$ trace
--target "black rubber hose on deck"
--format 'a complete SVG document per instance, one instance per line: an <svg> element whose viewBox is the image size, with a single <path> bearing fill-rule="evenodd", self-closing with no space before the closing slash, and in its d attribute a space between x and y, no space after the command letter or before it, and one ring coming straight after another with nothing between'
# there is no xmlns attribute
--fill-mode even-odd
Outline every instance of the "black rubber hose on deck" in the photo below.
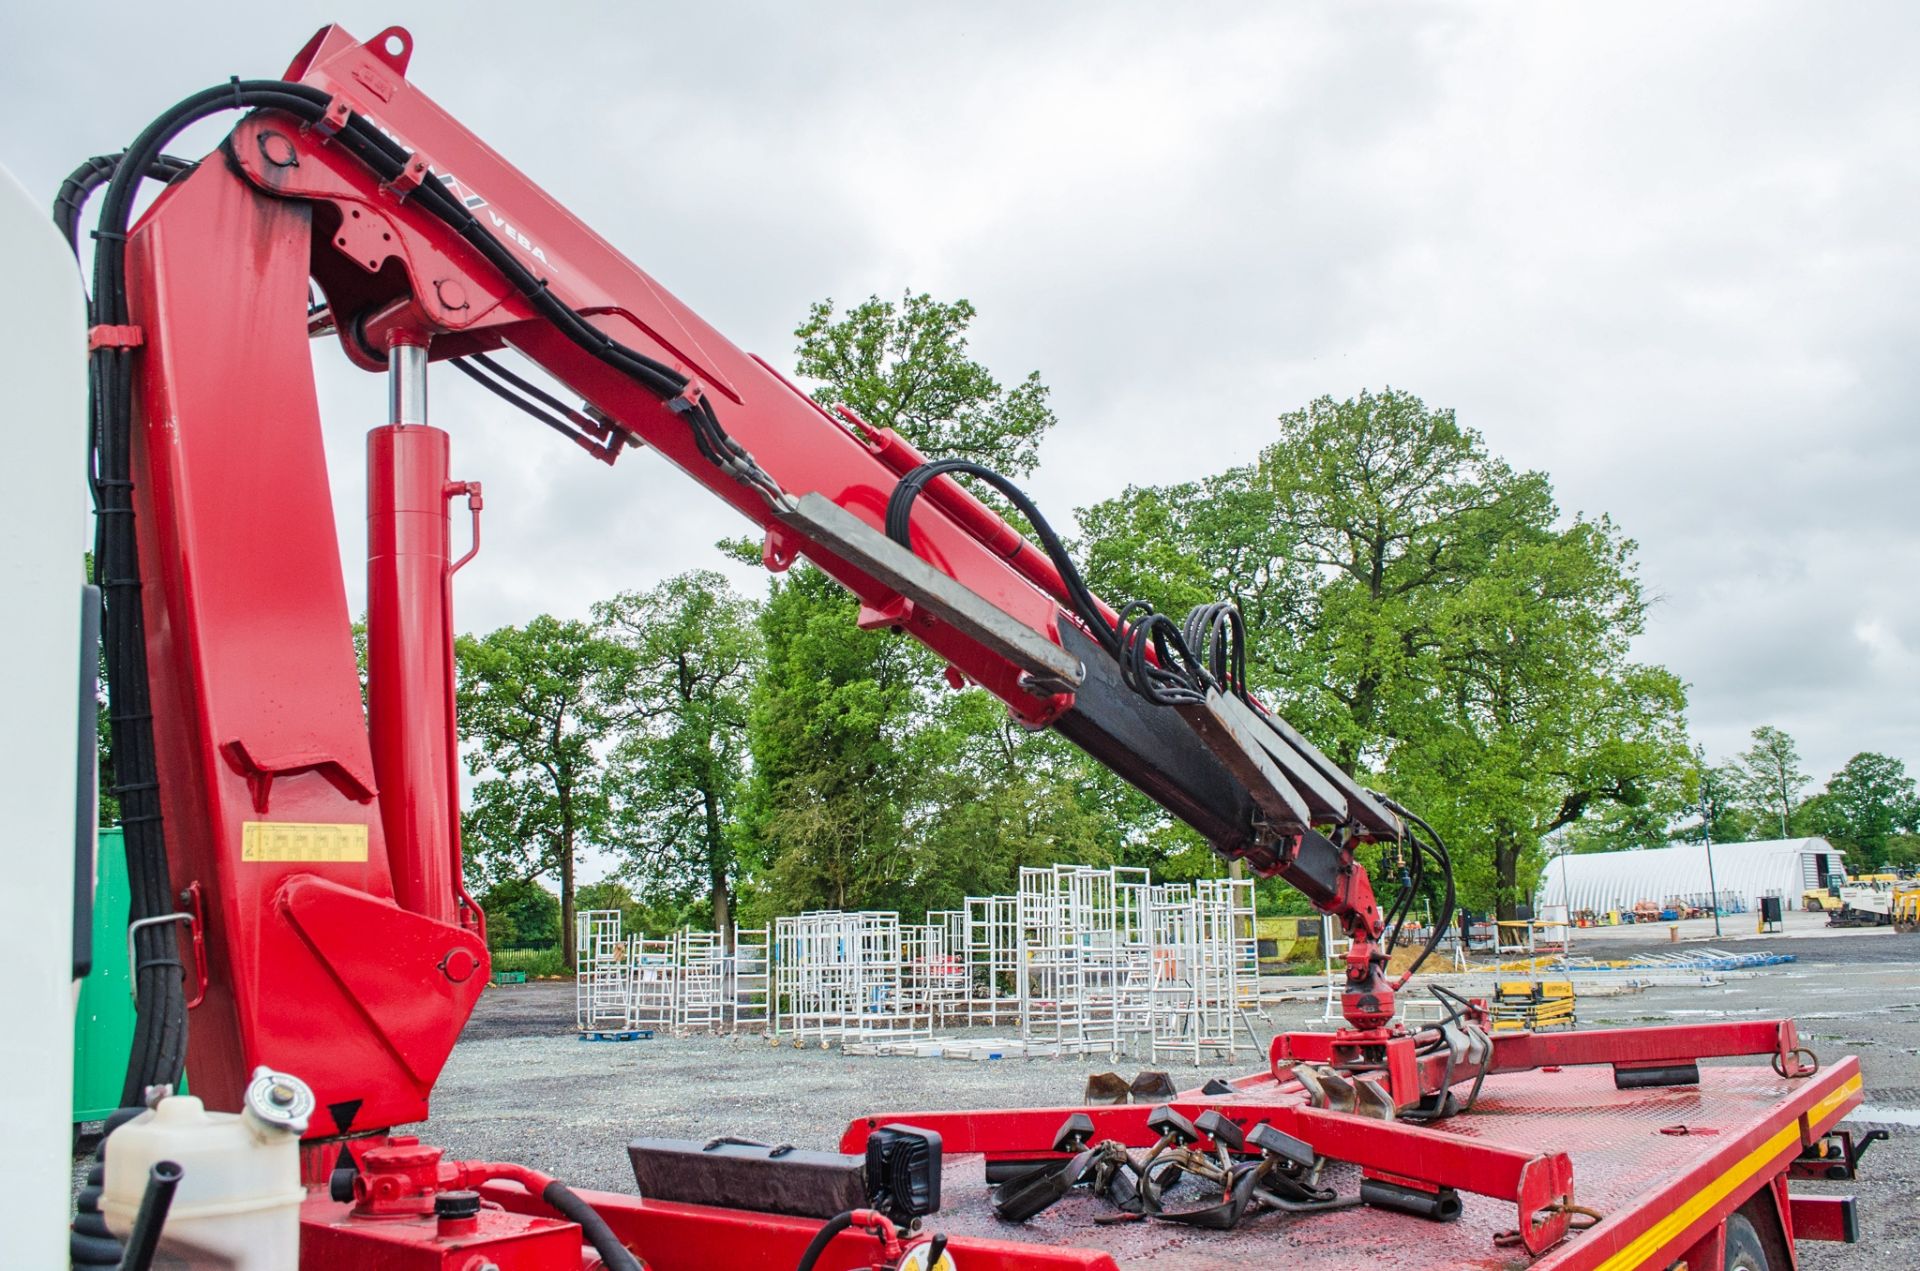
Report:
<svg viewBox="0 0 1920 1271"><path fill-rule="evenodd" d="M607 1271L644 1271L642 1264L619 1240L599 1213L558 1180L549 1184L542 1193L542 1200L553 1209L579 1225Z"/></svg>

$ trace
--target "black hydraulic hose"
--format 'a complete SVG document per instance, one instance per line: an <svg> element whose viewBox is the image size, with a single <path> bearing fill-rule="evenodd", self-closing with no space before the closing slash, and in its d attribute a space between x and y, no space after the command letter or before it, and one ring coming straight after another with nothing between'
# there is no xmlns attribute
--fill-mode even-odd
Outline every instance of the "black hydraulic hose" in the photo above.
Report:
<svg viewBox="0 0 1920 1271"><path fill-rule="evenodd" d="M1385 946L1389 956L1397 948L1406 919L1410 916L1413 904L1418 897L1424 881L1424 862L1427 855L1418 841L1411 841L1411 865L1403 865L1400 889L1388 913L1386 923L1388 930Z"/></svg>
<svg viewBox="0 0 1920 1271"><path fill-rule="evenodd" d="M549 1206L579 1226L607 1271L644 1271L640 1260L622 1244L601 1215L561 1182L555 1180L547 1185L542 1194L542 1200Z"/></svg>
<svg viewBox="0 0 1920 1271"><path fill-rule="evenodd" d="M1245 695L1241 682L1245 655L1238 649L1239 616L1227 619L1223 606L1202 606L1189 614L1186 629L1145 602L1135 600L1120 608L1115 622L1106 617L1060 537L1029 497L1005 475L971 460L952 458L927 462L903 475L888 498L884 530L892 540L910 549L911 507L932 480L947 474L969 475L986 482L1013 503L1030 524L1066 590L1068 607L1119 665L1124 683L1157 706L1202 703L1210 686ZM1210 653L1217 653L1220 673L1216 676L1190 646L1190 636L1202 637Z"/></svg>
<svg viewBox="0 0 1920 1271"><path fill-rule="evenodd" d="M1450 928L1457 901L1456 885L1450 856L1441 838L1428 822L1403 806L1389 801L1391 809L1412 822L1430 838L1430 844L1415 838L1413 842L1416 850L1426 850L1431 854L1441 872L1444 883L1442 910L1424 947L1399 982L1404 983L1416 973L1435 950Z"/></svg>
<svg viewBox="0 0 1920 1271"><path fill-rule="evenodd" d="M127 1242L126 1252L121 1264L121 1271L150 1271L173 1197L184 1172L181 1166L172 1161L162 1160L152 1165L145 1191Z"/></svg>
<svg viewBox="0 0 1920 1271"><path fill-rule="evenodd" d="M69 1239L70 1266L76 1268L119 1268L124 1251L123 1247L107 1226L99 1207L104 1181L104 1164L96 1163L91 1168L77 1199Z"/></svg>
<svg viewBox="0 0 1920 1271"><path fill-rule="evenodd" d="M1196 606L1188 613L1183 626L1183 639L1188 648L1201 658L1208 674L1222 692L1229 692L1244 701L1248 700L1245 664L1245 639L1244 618L1237 606L1226 600Z"/></svg>
<svg viewBox="0 0 1920 1271"><path fill-rule="evenodd" d="M1064 544L1031 499L1008 478L987 466L969 460L948 458L923 464L904 475L889 496L885 521L885 532L897 543L910 548L909 530L911 506L930 482L939 476L956 473L973 476L987 482L1013 503L1032 526L1051 562L1062 578L1074 612L1085 622L1097 641L1117 658L1122 654L1120 630L1106 620Z"/></svg>
<svg viewBox="0 0 1920 1271"><path fill-rule="evenodd" d="M795 1271L812 1271L821 1255L836 1236L851 1227L855 1211L843 1211L827 1221L815 1234L796 1265Z"/></svg>
<svg viewBox="0 0 1920 1271"><path fill-rule="evenodd" d="M503 366L484 353L476 353L469 356L473 362L508 385L550 409L577 428L590 433L599 425L578 410Z"/></svg>
<svg viewBox="0 0 1920 1271"><path fill-rule="evenodd" d="M553 415L536 404L518 395L508 386L496 380L473 364L475 358L455 358L447 360L449 365L491 393L574 442L597 453L604 449L596 439L579 429L567 420Z"/></svg>
<svg viewBox="0 0 1920 1271"><path fill-rule="evenodd" d="M93 466L90 474L96 506L96 578L104 597L103 629L115 765L115 794L120 797L133 920L156 918L174 911L159 797L130 462L134 361L131 349L106 345L95 350L90 360ZM189 97L150 124L112 166L100 212L90 317L95 325L127 324L126 237L139 184L157 169L167 143L198 119L228 110L265 106L291 110L310 120L322 117L328 98L320 90L279 81L236 81ZM148 1086L178 1083L186 1052L187 1012L174 931L170 924L153 924L136 932L132 973L139 1005L121 1103L140 1106ZM79 175L82 186L95 178L92 172Z"/></svg>
<svg viewBox="0 0 1920 1271"><path fill-rule="evenodd" d="M56 224L77 255L79 248L79 223L86 202L97 189L109 182L124 156L117 154L92 157L80 165L63 182L54 202L53 215ZM189 161L163 154L149 164L146 174L149 178L169 183L196 165Z"/></svg>
<svg viewBox="0 0 1920 1271"><path fill-rule="evenodd" d="M70 1264L74 1267L118 1268L125 1250L107 1226L99 1205L104 1185L104 1173L109 1139L115 1130L146 1111L144 1107L121 1107L105 1120L94 1154L96 1158L76 1199L75 1214L70 1231Z"/></svg>

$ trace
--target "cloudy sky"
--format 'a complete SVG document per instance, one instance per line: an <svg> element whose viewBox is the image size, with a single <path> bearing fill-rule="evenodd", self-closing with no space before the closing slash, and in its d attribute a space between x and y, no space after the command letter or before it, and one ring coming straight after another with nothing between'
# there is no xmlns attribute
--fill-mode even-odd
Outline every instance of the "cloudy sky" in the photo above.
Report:
<svg viewBox="0 0 1920 1271"><path fill-rule="evenodd" d="M0 162L48 196L77 159L118 148L167 104L230 75L269 76L329 17L365 38L398 19L417 37L410 78L743 347L790 367L793 327L810 301L917 289L976 302L975 352L1006 380L1040 369L1060 418L1030 489L1058 515L1134 484L1194 477L1249 458L1271 437L1274 416L1313 397L1393 384L1453 409L1514 464L1549 471L1567 512L1610 513L1640 542L1644 577L1659 602L1639 651L1690 681L1695 734L1722 757L1763 722L1791 730L1819 779L1863 748L1920 762L1920 631L1916 320L1920 294L1920 20L1907 5L1532 5L1306 6L758 4L352 4L304 12L303 4L9 5L0 26ZM457 474L487 483L487 548L461 580L462 625L486 629L720 562L710 545L742 525L683 477L643 453L607 471L447 373L435 379L435 421L454 431ZM318 348L343 541L352 561L362 552L360 434L383 416L382 386Z"/></svg>

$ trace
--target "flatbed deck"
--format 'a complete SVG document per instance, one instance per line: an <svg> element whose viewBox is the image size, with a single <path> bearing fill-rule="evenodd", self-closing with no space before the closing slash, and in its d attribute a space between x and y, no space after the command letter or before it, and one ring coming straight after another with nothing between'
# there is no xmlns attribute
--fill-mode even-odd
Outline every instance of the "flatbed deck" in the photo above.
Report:
<svg viewBox="0 0 1920 1271"><path fill-rule="evenodd" d="M969 1236L1043 1247L1077 1247L1103 1250L1128 1271L1286 1267L1290 1271L1349 1271L1360 1266L1385 1271L1485 1271L1621 1269L1641 1266L1686 1235L1692 1220L1744 1200L1801 1149L1800 1113L1809 1112L1816 1135L1860 1099L1857 1066L1851 1059L1831 1071L1789 1084L1762 1065L1703 1069L1701 1086L1617 1091L1606 1067L1490 1077L1475 1110L1435 1129L1532 1152L1545 1143L1563 1148L1573 1160L1577 1203L1602 1213L1604 1220L1537 1258L1495 1240L1517 1226L1514 1204L1464 1192L1461 1219L1447 1224L1365 1207L1301 1216L1263 1213L1230 1232L1209 1232L1156 1221L1095 1225L1113 1207L1081 1190L1024 1224L1001 1223L992 1213L981 1154L955 1155L943 1173L943 1210L928 1224L961 1242ZM1358 1188L1359 1171L1348 1165L1329 1172L1324 1180L1346 1196ZM1210 1103L1211 1107L1259 1101L1262 1090Z"/></svg>
<svg viewBox="0 0 1920 1271"><path fill-rule="evenodd" d="M1563 1153L1572 1161L1574 1203L1600 1212L1600 1221L1536 1255L1500 1239L1519 1225L1516 1201L1472 1192L1457 1182L1465 1208L1458 1221L1443 1224L1369 1206L1300 1216L1260 1213L1229 1232L1211 1232L1154 1220L1112 1221L1113 1206L1080 1190L1024 1224L1004 1223L992 1212L983 1153L966 1149L996 1140L1030 1141L1037 1126L1056 1126L1073 1112L1095 1113L1104 1134L1145 1110L1125 1107L877 1115L849 1126L849 1141L871 1124L903 1123L940 1130L949 1145L942 1176L943 1205L925 1229L946 1234L960 1267L1153 1271L1284 1267L1291 1271L1520 1271L1622 1271L1666 1267L1713 1238L1726 1217L1754 1197L1779 1206L1780 1234L1791 1241L1800 1222L1820 1224L1831 1239L1832 1212L1786 1201L1787 1166L1862 1100L1858 1061L1848 1057L1810 1076L1783 1079L1763 1061L1738 1060L1701 1066L1699 1084L1619 1091L1606 1065L1491 1074L1473 1110L1411 1135L1408 1171L1446 1169L1456 1148L1504 1161ZM585 1193L619 1235L658 1271L714 1265L793 1267L819 1222L748 1211L646 1200L615 1193ZM1172 1105L1190 1117L1214 1106L1245 1126L1305 1112L1301 1088L1262 1072L1239 1080L1232 1094L1184 1093ZM877 1249L872 1235L852 1231L835 1238L818 1264L822 1271L871 1266ZM1382 1123L1337 1113L1306 1111L1320 1131L1350 1132L1356 1145L1383 1131ZM493 1184L486 1191L509 1208L539 1213L539 1203L509 1185ZM1323 1179L1346 1196L1357 1191L1360 1169L1348 1163L1331 1166ZM1515 1190L1513 1179L1490 1176L1486 1191Z"/></svg>

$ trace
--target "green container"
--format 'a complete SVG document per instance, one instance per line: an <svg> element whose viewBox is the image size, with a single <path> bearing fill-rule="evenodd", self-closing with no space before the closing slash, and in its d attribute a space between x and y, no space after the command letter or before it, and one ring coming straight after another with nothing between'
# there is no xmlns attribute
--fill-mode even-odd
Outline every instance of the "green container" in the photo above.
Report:
<svg viewBox="0 0 1920 1271"><path fill-rule="evenodd" d="M92 936L93 959L90 974L81 984L75 1023L73 1121L77 1123L104 1119L118 1108L136 1026L136 1014L132 995L127 930L130 906L130 889L121 828L99 830ZM189 1086L183 1074L180 1090L184 1094Z"/></svg>
<svg viewBox="0 0 1920 1271"><path fill-rule="evenodd" d="M73 1119L77 1122L102 1120L118 1108L136 1024L126 937L130 897L122 830L114 828L99 831L92 935L92 970L81 985L75 1027Z"/></svg>

